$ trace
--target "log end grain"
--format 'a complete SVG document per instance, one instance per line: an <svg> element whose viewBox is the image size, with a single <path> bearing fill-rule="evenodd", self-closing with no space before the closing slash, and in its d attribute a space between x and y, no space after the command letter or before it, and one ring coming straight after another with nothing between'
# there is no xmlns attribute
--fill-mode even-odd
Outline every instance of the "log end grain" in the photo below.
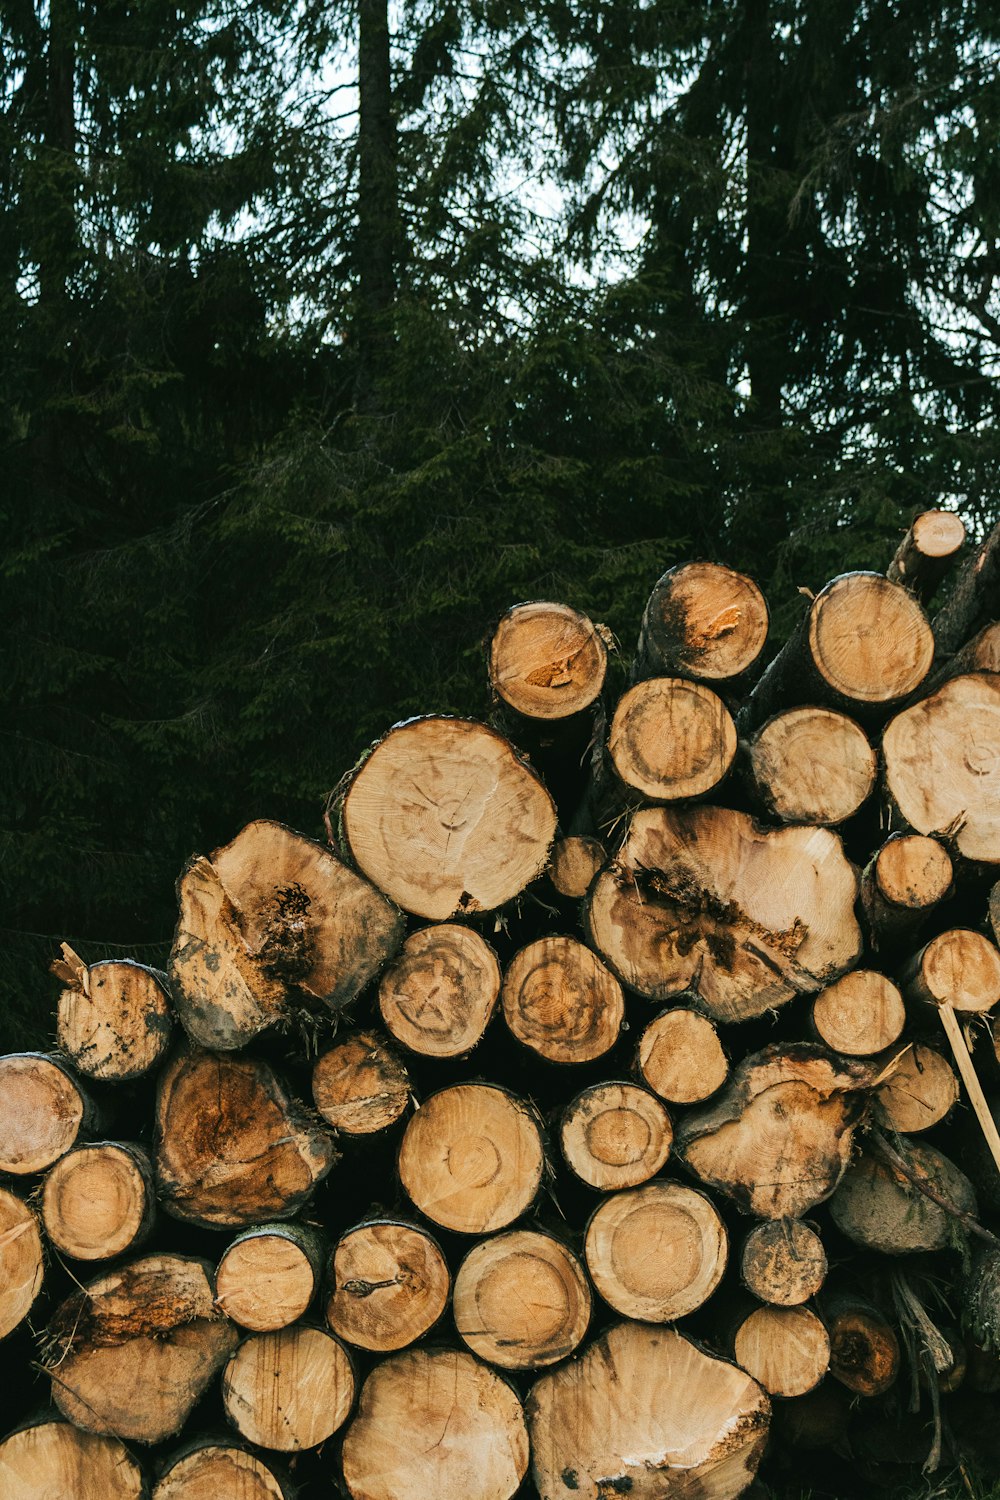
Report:
<svg viewBox="0 0 1000 1500"><path fill-rule="evenodd" d="M152 970L128 960L108 960L83 968L76 982L62 989L57 1005L57 1034L60 1047L83 1075L112 1082L126 1081L144 1075L162 1059L170 1041L174 1023L168 998L160 979Z"/></svg>
<svg viewBox="0 0 1000 1500"><path fill-rule="evenodd" d="M675 673L698 680L725 682L741 676L753 667L764 648L769 624L767 604L755 581L723 565L709 562L690 562L669 570L655 585L643 616L638 655L654 673Z"/></svg>
<svg viewBox="0 0 1000 1500"><path fill-rule="evenodd" d="M377 1353L395 1352L420 1339L439 1321L447 1305L452 1283L446 1260L435 1240L418 1226L390 1220L375 1220L362 1224L343 1235L334 1250L332 1264L332 1289L325 1314L331 1329L350 1344Z"/></svg>
<svg viewBox="0 0 1000 1500"><path fill-rule="evenodd" d="M216 1305L235 1323L254 1332L271 1332L287 1327L305 1314L318 1290L319 1270L317 1247L312 1237L296 1226L275 1224L252 1229L237 1238L222 1255L216 1271Z"/></svg>
<svg viewBox="0 0 1000 1500"><path fill-rule="evenodd" d="M858 969L850 972L819 993L813 1002L812 1017L814 1027L821 1040L833 1050L850 1057L872 1056L885 1050L898 1040L906 1023L905 1007L901 993L892 981L874 970Z"/></svg>
<svg viewBox="0 0 1000 1500"><path fill-rule="evenodd" d="M594 703L602 688L607 666L607 650L600 633L586 616L565 604L535 602L516 605L503 616L495 632L490 647L490 681L497 696L518 713L533 719L559 720L580 712Z"/></svg>
<svg viewBox="0 0 1000 1500"><path fill-rule="evenodd" d="M46 1175L42 1196L42 1214L48 1237L61 1252L80 1261L108 1259L134 1248L151 1225L154 1208L153 1174L148 1160L139 1147L104 1142L78 1146L53 1166Z"/></svg>
<svg viewBox="0 0 1000 1500"><path fill-rule="evenodd" d="M248 1442L280 1452L300 1452L320 1445L346 1422L355 1398L355 1376L346 1350L334 1335L319 1329L301 1325L245 1339L229 1360L222 1377L223 1404L229 1421Z"/></svg>
<svg viewBox="0 0 1000 1500"><path fill-rule="evenodd" d="M87 1116L87 1101L68 1070L55 1060L41 1054L23 1053L0 1057L0 1171L21 1175L42 1172L72 1148Z"/></svg>
<svg viewBox="0 0 1000 1500"><path fill-rule="evenodd" d="M760 1222L747 1236L742 1248L741 1275L744 1285L759 1301L779 1306L797 1306L815 1296L824 1282L827 1271L827 1258L818 1233L798 1218Z"/></svg>
<svg viewBox="0 0 1000 1500"><path fill-rule="evenodd" d="M403 1116L411 1100L411 1085L406 1068L386 1038L373 1031L362 1031L337 1043L322 1053L315 1063L312 1080L313 1099L319 1113L330 1126L348 1135L368 1135L387 1129Z"/></svg>
<svg viewBox="0 0 1000 1500"><path fill-rule="evenodd" d="M292 1493L260 1458L237 1446L214 1440L205 1440L192 1448L188 1444L178 1456L169 1458L152 1493L152 1500L285 1500Z"/></svg>
<svg viewBox="0 0 1000 1500"><path fill-rule="evenodd" d="M559 1134L564 1158L577 1177L599 1191L613 1191L637 1186L659 1173L669 1157L673 1134L670 1116L655 1095L632 1083L611 1082L596 1084L579 1094L565 1110Z"/></svg>
<svg viewBox="0 0 1000 1500"><path fill-rule="evenodd" d="M752 1310L734 1332L733 1347L736 1362L772 1396L790 1398L804 1395L815 1388L829 1369L831 1349L829 1334L819 1316L808 1307L763 1306Z"/></svg>
<svg viewBox="0 0 1000 1500"><path fill-rule="evenodd" d="M767 811L782 822L836 825L853 816L872 793L877 773L877 757L863 729L850 717L828 708L807 706L791 709L768 720L750 742L750 768L756 792Z"/></svg>
<svg viewBox="0 0 1000 1500"><path fill-rule="evenodd" d="M115 1437L81 1431L66 1420L40 1420L0 1440L0 1500L96 1500L142 1500L147 1493L141 1468L124 1443Z"/></svg>
<svg viewBox="0 0 1000 1500"><path fill-rule="evenodd" d="M548 873L554 887L562 895L569 899L580 900L585 896L595 876L607 861L607 855L604 844L599 839L589 836L569 836L559 839L553 844Z"/></svg>
<svg viewBox="0 0 1000 1500"><path fill-rule="evenodd" d="M673 1182L659 1181L637 1189L612 1195L593 1213L585 1236L585 1256L593 1284L606 1303L622 1315L646 1322L671 1322L701 1307L720 1284L728 1259L728 1237L718 1212L705 1194Z"/></svg>
<svg viewBox="0 0 1000 1500"><path fill-rule="evenodd" d="M29 1313L42 1286L44 1278L44 1257L40 1225L34 1212L17 1194L6 1188L0 1188L0 1339L4 1338L23 1322Z"/></svg>
<svg viewBox="0 0 1000 1500"><path fill-rule="evenodd" d="M472 1248L456 1275L453 1304L456 1329L474 1355L508 1370L538 1369L562 1360L575 1351L585 1335L591 1314L591 1296L587 1278L575 1255L552 1235L526 1230L517 1230L493 1237Z"/></svg>
<svg viewBox="0 0 1000 1500"><path fill-rule="evenodd" d="M609 750L614 768L623 783L649 800L668 802L700 797L722 782L731 767L737 747L736 729L731 715L719 696L704 685L678 678L650 678L628 689L616 708L609 735Z"/></svg>
<svg viewBox="0 0 1000 1500"><path fill-rule="evenodd" d="M638 1067L644 1081L659 1097L670 1103L691 1104L702 1102L722 1087L729 1073L729 1063L713 1023L697 1011L680 1006L664 1012L649 1023L641 1035L638 1052Z"/></svg>
<svg viewBox="0 0 1000 1500"><path fill-rule="evenodd" d="M907 696L920 685L930 668L934 653L934 639L925 613L905 589L878 574L861 572L842 575L826 586L811 603L807 626L808 648L817 673L832 692L840 698L863 705L889 704Z"/></svg>
<svg viewBox="0 0 1000 1500"><path fill-rule="evenodd" d="M617 1041L625 1016L624 999L620 983L591 950L572 937L544 937L517 952L504 977L501 995L504 1018L517 1039L551 1062L567 1064L589 1062L606 1054Z"/></svg>
<svg viewBox="0 0 1000 1500"><path fill-rule="evenodd" d="M500 993L501 973L495 953L478 933L460 924L445 923L416 931L405 940L402 950L383 976L379 988L379 1002L382 1019L393 1037L414 1053L434 1057L458 1057L468 1052L479 1042L493 1014Z"/></svg>

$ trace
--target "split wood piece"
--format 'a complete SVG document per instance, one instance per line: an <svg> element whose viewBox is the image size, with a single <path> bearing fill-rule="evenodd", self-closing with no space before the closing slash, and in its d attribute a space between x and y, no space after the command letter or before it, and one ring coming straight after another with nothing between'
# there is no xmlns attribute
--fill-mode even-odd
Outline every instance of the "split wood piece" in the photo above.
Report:
<svg viewBox="0 0 1000 1500"><path fill-rule="evenodd" d="M252 1335L241 1343L227 1364L222 1377L223 1404L229 1421L246 1440L261 1447L283 1452L297 1452L317 1447L345 1423L355 1399L355 1377L350 1357L338 1338L321 1329L300 1325L269 1333Z"/></svg>
<svg viewBox="0 0 1000 1500"><path fill-rule="evenodd" d="M857 1395L868 1397L880 1396L896 1382L901 1366L901 1353L898 1339L892 1326L878 1310L864 1299L848 1294L834 1294L821 1302L831 1341L831 1373L838 1382Z"/></svg>
<svg viewBox="0 0 1000 1500"><path fill-rule="evenodd" d="M585 1235L585 1255L590 1276L599 1294L614 1310L630 1318L648 1322L671 1322L700 1308L718 1287L727 1265L729 1240L717 1209L703 1193L674 1182L660 1181L606 1198L592 1216Z"/></svg>
<svg viewBox="0 0 1000 1500"><path fill-rule="evenodd" d="M858 880L835 831L798 825L764 832L746 814L723 807L697 806L689 808L651 808L637 812L615 861L595 879L584 915L593 945L622 981L654 1001L695 992L712 1019L731 1022L754 1018L804 992L812 993L855 965L863 942L854 914Z"/></svg>
<svg viewBox="0 0 1000 1500"><path fill-rule="evenodd" d="M756 582L726 566L710 562L689 562L668 570L655 585L644 612L637 651L637 670L642 676L673 675L720 684L729 684L746 675L758 661L766 640L769 624L768 607Z"/></svg>
<svg viewBox="0 0 1000 1500"><path fill-rule="evenodd" d="M563 603L532 602L515 605L502 617L491 641L489 664L490 681L494 694L514 711L530 719L561 720L587 709L601 693L607 666L607 649L600 633L587 616Z"/></svg>
<svg viewBox="0 0 1000 1500"><path fill-rule="evenodd" d="M886 791L906 823L917 832L947 837L958 853L973 861L1000 864L1000 676L979 672L952 678L935 692L894 717L883 734Z"/></svg>
<svg viewBox="0 0 1000 1500"><path fill-rule="evenodd" d="M490 1084L461 1084L441 1090L427 1099L408 1123L399 1152L398 1169L403 1188L420 1211L435 1224L463 1233L485 1235L506 1227L529 1207L539 1190L544 1162L542 1139L538 1120L525 1102L498 1086Z"/></svg>
<svg viewBox="0 0 1000 1500"><path fill-rule="evenodd" d="M574 1173L588 1185L604 1192L639 1186L659 1172L669 1157L673 1134L670 1116L658 1099L646 1089L631 1083L610 1081L590 1086L574 1099L564 1113L560 1135L563 1156Z"/></svg>
<svg viewBox="0 0 1000 1500"><path fill-rule="evenodd" d="M51 1376L53 1401L66 1418L85 1430L114 1435L124 1440L155 1445L176 1434L238 1341L237 1329L216 1310L208 1263L188 1257L161 1253L128 1263L94 1281L60 1306L48 1327L45 1367Z"/></svg>
<svg viewBox="0 0 1000 1500"><path fill-rule="evenodd" d="M163 981L166 977L131 960L107 960L87 967L66 943L61 945L63 957L51 965L52 972L64 982L57 1006L57 1034L59 1046L83 1075L109 1082L124 1082L144 1075L164 1057L173 1029L173 1018Z"/></svg>
<svg viewBox="0 0 1000 1500"><path fill-rule="evenodd" d="M44 1257L40 1227L35 1213L15 1192L0 1186L0 1339L4 1338L23 1322L29 1313L42 1286L44 1275Z"/></svg>
<svg viewBox="0 0 1000 1500"><path fill-rule="evenodd" d="M702 1181L732 1197L743 1210L762 1218L781 1219L800 1216L832 1194L851 1160L854 1127L864 1118L872 1075L870 1067L847 1059L836 1060L821 1047L805 1044L774 1045L744 1059L734 1070L726 1088L715 1103L684 1115L675 1134L675 1152Z"/></svg>
<svg viewBox="0 0 1000 1500"><path fill-rule="evenodd" d="M462 1262L456 1277L453 1301L455 1324L459 1335L476 1356L508 1370L528 1370L546 1367L572 1354L581 1343L590 1320L592 1301L587 1277L575 1255L563 1243L546 1233L517 1229L492 1238L474 1247Z"/></svg>
<svg viewBox="0 0 1000 1500"><path fill-rule="evenodd" d="M244 1328L257 1332L272 1332L286 1327L304 1316L319 1288L322 1262L322 1241L316 1230L304 1225L271 1224L253 1227L237 1237L221 1256L216 1273L216 1303L227 1316Z"/></svg>
<svg viewBox="0 0 1000 1500"><path fill-rule="evenodd" d="M761 1306L749 1313L734 1331L733 1346L735 1361L772 1396L789 1398L805 1395L817 1386L830 1367L831 1345L827 1329L814 1311L804 1306L785 1307Z"/></svg>
<svg viewBox="0 0 1000 1500"><path fill-rule="evenodd" d="M621 986L596 954L572 937L552 936L531 943L516 954L505 973L502 989L502 1008L507 1025L517 1039L549 1061L562 1064L575 1064L593 1061L608 1052L617 1040L626 1014Z"/></svg>
<svg viewBox="0 0 1000 1500"><path fill-rule="evenodd" d="M345 1433L342 1452L343 1473L348 1492L356 1500L510 1500L527 1474L529 1455L528 1435L520 1399L505 1379L466 1352L421 1349L393 1355L376 1367L364 1382L356 1416Z"/></svg>
<svg viewBox="0 0 1000 1500"><path fill-rule="evenodd" d="M379 984L379 1001L382 1018L393 1037L413 1052L430 1057L459 1057L470 1051L480 1041L493 1014L500 992L501 972L495 953L479 934L464 925L446 923L412 932Z"/></svg>
<svg viewBox="0 0 1000 1500"><path fill-rule="evenodd" d="M701 1500L736 1500L752 1480L767 1443L771 1403L759 1384L734 1365L709 1355L674 1330L627 1322L615 1325L579 1357L542 1376L534 1383L526 1404L531 1438L533 1471L541 1500L604 1500L627 1493L631 1500L659 1500L665 1496L697 1496Z"/></svg>
<svg viewBox="0 0 1000 1500"><path fill-rule="evenodd" d="M343 828L351 854L363 872L405 910L433 920L496 909L514 898L545 869L556 828L556 810L549 793L507 740L476 721L431 716L397 725L375 746L352 781L343 801Z"/></svg>
<svg viewBox="0 0 1000 1500"><path fill-rule="evenodd" d="M451 1288L451 1277L443 1253L434 1239L421 1227L394 1220L370 1220L348 1231L337 1241L332 1260L332 1290L325 1313L330 1327L350 1344L378 1353L396 1352L423 1337L444 1314Z"/></svg>
<svg viewBox="0 0 1000 1500"><path fill-rule="evenodd" d="M815 1230L799 1219L764 1221L750 1231L744 1242L741 1260L741 1275L744 1285L759 1301L779 1306L797 1306L807 1301L819 1291L827 1275L827 1260L821 1239Z"/></svg>
<svg viewBox="0 0 1000 1500"><path fill-rule="evenodd" d="M813 1002L812 1023L820 1040L836 1052L853 1057L868 1057L883 1052L894 1044L902 1034L906 1019L904 1002L897 986L884 975L873 970L859 969L850 972L819 993Z"/></svg>
<svg viewBox="0 0 1000 1500"><path fill-rule="evenodd" d="M97 1125L96 1111L72 1072L55 1057L40 1053L17 1053L0 1057L0 1171L20 1176L44 1171L73 1147L78 1138L91 1132Z"/></svg>
<svg viewBox="0 0 1000 1500"><path fill-rule="evenodd" d="M646 800L670 802L700 797L719 785L731 768L737 746L736 728L730 713L718 695L704 685L679 678L654 677L630 687L618 703L610 728L609 751L616 772L625 786L639 792Z"/></svg>
<svg viewBox="0 0 1000 1500"><path fill-rule="evenodd" d="M315 1106L329 1125L349 1135L369 1135L387 1129L398 1121L406 1111L411 1097L411 1084L405 1066L385 1037L373 1031L362 1031L341 1041L320 1055L313 1069L312 1090Z"/></svg>
<svg viewBox="0 0 1000 1500"><path fill-rule="evenodd" d="M979 630L997 616L997 600L1000 595L1000 522L998 522L973 554L962 567L945 603L934 618L933 629L938 652L944 656L954 653Z"/></svg>
<svg viewBox="0 0 1000 1500"><path fill-rule="evenodd" d="M49 1170L44 1183L41 1208L46 1234L59 1251L75 1259L87 1261L107 1259L137 1248L151 1231L155 1216L155 1192L152 1168L143 1148L129 1143L103 1142L81 1145L65 1155Z"/></svg>
<svg viewBox="0 0 1000 1500"><path fill-rule="evenodd" d="M645 1082L659 1097L676 1104L693 1104L707 1099L723 1085L729 1073L729 1063L713 1023L697 1011L683 1007L664 1011L643 1030L638 1049L638 1069Z"/></svg>
<svg viewBox="0 0 1000 1500"><path fill-rule="evenodd" d="M808 706L781 712L766 722L748 743L749 764L754 791L767 813L784 823L836 825L853 816L872 793L877 773L877 758L865 732L855 720L832 709Z"/></svg>
<svg viewBox="0 0 1000 1500"><path fill-rule="evenodd" d="M355 998L398 948L404 929L403 917L384 896L325 847L275 822L261 819L246 826L229 845L190 862L179 882L180 916L170 960L170 979L174 1001L187 1033L200 1045L224 1051L243 1047L265 1028L322 1009L337 1010Z"/></svg>
<svg viewBox="0 0 1000 1500"><path fill-rule="evenodd" d="M912 1140L899 1148L913 1181L896 1168L868 1154L862 1154L850 1165L830 1203L831 1216L839 1229L856 1244L886 1254L895 1255L942 1249L962 1243L964 1233L960 1219L923 1193L914 1183L921 1181L962 1215L976 1215L975 1193L968 1179L949 1159L926 1143Z"/></svg>
<svg viewBox="0 0 1000 1500"><path fill-rule="evenodd" d="M159 1198L169 1214L206 1227L245 1228L265 1220L291 1217L305 1205L316 1186L339 1158L331 1136L288 1094L271 1068L260 1059L194 1053L178 1057L161 1077L156 1112L156 1172Z"/></svg>
<svg viewBox="0 0 1000 1500"><path fill-rule="evenodd" d="M142 1471L122 1441L82 1431L65 1420L45 1418L26 1425L0 1441L0 1500L98 1500L142 1500L147 1493Z"/></svg>
<svg viewBox="0 0 1000 1500"><path fill-rule="evenodd" d="M931 940L911 962L904 973L905 993L914 1001L936 1007L949 1005L957 1012L985 1014L1000 1002L1000 952L994 944L973 930L956 928L945 931Z"/></svg>
<svg viewBox="0 0 1000 1500"><path fill-rule="evenodd" d="M235 1445L211 1438L202 1438L188 1444L167 1459L158 1482L152 1492L152 1500L292 1500L293 1491L277 1474L258 1457Z"/></svg>
<svg viewBox="0 0 1000 1500"><path fill-rule="evenodd" d="M862 875L861 904L874 948L909 946L931 911L950 894L953 887L953 863L945 845L935 838L917 834L898 833L891 836L870 861Z"/></svg>
<svg viewBox="0 0 1000 1500"><path fill-rule="evenodd" d="M892 1069L875 1091L875 1114L880 1123L901 1134L910 1134L929 1129L946 1117L957 1102L959 1095L958 1079L947 1059L937 1050L916 1042L904 1048L886 1067Z"/></svg>
<svg viewBox="0 0 1000 1500"><path fill-rule="evenodd" d="M548 871L550 879L557 892L569 899L580 900L585 896L595 876L607 861L607 853L603 844L599 839L589 836L568 836L557 840L553 845Z"/></svg>
<svg viewBox="0 0 1000 1500"><path fill-rule="evenodd" d="M923 512L916 517L899 546L887 571L887 578L903 585L926 606L938 585L956 559L965 541L966 527L960 516L951 511L936 509Z"/></svg>

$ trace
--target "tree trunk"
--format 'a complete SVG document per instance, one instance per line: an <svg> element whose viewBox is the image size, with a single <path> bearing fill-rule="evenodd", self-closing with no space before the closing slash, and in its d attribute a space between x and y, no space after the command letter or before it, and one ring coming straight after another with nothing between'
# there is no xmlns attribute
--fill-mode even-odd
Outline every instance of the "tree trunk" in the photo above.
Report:
<svg viewBox="0 0 1000 1500"><path fill-rule="evenodd" d="M259 1447L284 1452L300 1452L322 1444L344 1424L353 1404L356 1386L353 1365L345 1348L335 1336L317 1328L300 1325L273 1332L251 1335L240 1344L223 1371L222 1395L226 1416L243 1438Z"/></svg>
<svg viewBox="0 0 1000 1500"><path fill-rule="evenodd" d="M902 1034L906 1018L905 1007L899 988L883 975L873 970L859 969L850 972L819 993L813 1002L812 1023L819 1040L838 1053L851 1057L870 1057L882 1052L894 1044Z"/></svg>
<svg viewBox="0 0 1000 1500"><path fill-rule="evenodd" d="M959 1095L958 1079L949 1061L938 1051L918 1042L905 1047L893 1061L891 1072L879 1086L875 1094L874 1113L880 1123L899 1134L912 1134L931 1128L945 1119L957 1102Z"/></svg>
<svg viewBox="0 0 1000 1500"><path fill-rule="evenodd" d="M645 1083L661 1098L669 1103L690 1104L702 1102L723 1086L729 1073L729 1063L712 1021L697 1011L680 1006L663 1012L646 1026L640 1039L637 1060L638 1070Z"/></svg>
<svg viewBox="0 0 1000 1500"><path fill-rule="evenodd" d="M644 612L633 670L634 677L679 677L710 683L722 692L739 689L758 662L767 637L769 618L766 602L755 581L725 566L710 562L691 562L669 569L655 585Z"/></svg>
<svg viewBox="0 0 1000 1500"><path fill-rule="evenodd" d="M231 1320L252 1332L271 1332L283 1329L303 1317L318 1292L322 1275L322 1239L315 1228L297 1224L269 1224L251 1228L236 1237L220 1258L216 1273L216 1303Z"/></svg>
<svg viewBox="0 0 1000 1500"><path fill-rule="evenodd" d="M671 802L701 797L719 785L731 768L737 746L736 726L720 697L704 685L679 678L656 677L643 680L628 690L618 703L609 732L609 752L615 771L623 784L650 801Z"/></svg>
<svg viewBox="0 0 1000 1500"><path fill-rule="evenodd" d="M548 871L550 880L558 893L571 900L582 900L596 875L607 861L607 852L602 842L594 837L582 835L557 839L553 846Z"/></svg>
<svg viewBox="0 0 1000 1500"><path fill-rule="evenodd" d="M940 655L952 655L979 630L997 617L997 600L1000 595L1000 522L998 522L962 568L946 601L935 617L933 627L937 650Z"/></svg>
<svg viewBox="0 0 1000 1500"><path fill-rule="evenodd" d="M40 1227L35 1213L17 1194L5 1187L0 1187L0 1339L6 1338L28 1315L42 1287L44 1276L44 1257ZM0 1458L0 1476L4 1472Z"/></svg>
<svg viewBox="0 0 1000 1500"><path fill-rule="evenodd" d="M155 1217L155 1192L152 1168L144 1149L134 1144L103 1142L78 1146L65 1155L49 1170L44 1183L41 1208L46 1234L59 1251L75 1259L87 1261L108 1259L136 1249L151 1233Z"/></svg>
<svg viewBox="0 0 1000 1500"><path fill-rule="evenodd" d="M617 1041L625 1018L624 998L619 982L591 950L573 938L554 936L540 939L517 952L506 971L501 992L503 1012L508 1027L518 1040L552 1063L577 1064L593 1061L607 1053Z"/></svg>
<svg viewBox="0 0 1000 1500"><path fill-rule="evenodd" d="M803 707L780 713L766 722L747 744L753 792L768 815L782 822L836 825L853 816L868 798L876 781L877 759L865 733L854 720L829 708Z"/></svg>
<svg viewBox="0 0 1000 1500"><path fill-rule="evenodd" d="M415 1054L438 1058L462 1057L479 1043L493 1014L500 994L501 971L494 951L479 934L464 926L446 923L412 932L379 984L379 1001L382 1018L393 1037Z"/></svg>
<svg viewBox="0 0 1000 1500"><path fill-rule="evenodd" d="M19 1053L0 1058L0 1171L20 1176L43 1171L68 1152L79 1138L97 1129L98 1117L93 1105L69 1069L55 1057L40 1053Z"/></svg>
<svg viewBox="0 0 1000 1500"><path fill-rule="evenodd" d="M733 1351L736 1362L772 1396L788 1398L805 1395L817 1386L829 1369L831 1348L829 1335L823 1323L814 1311L805 1307L760 1306L749 1313L733 1331Z"/></svg>
<svg viewBox="0 0 1000 1500"><path fill-rule="evenodd" d="M257 1456L242 1448L215 1438L203 1437L186 1444L166 1458L151 1500L294 1500L295 1491L287 1480L275 1472Z"/></svg>
<svg viewBox="0 0 1000 1500"><path fill-rule="evenodd" d="M659 1181L607 1197L592 1215L585 1236L585 1257L593 1284L606 1303L623 1316L645 1322L672 1322L700 1308L718 1287L728 1261L728 1239L721 1217L709 1198L697 1190L669 1181Z"/></svg>
<svg viewBox="0 0 1000 1500"><path fill-rule="evenodd" d="M947 850L939 840L916 834L897 833L890 837L864 869L861 887L862 906L873 945L877 948L900 948L911 942L928 915L952 891L953 865Z"/></svg>
<svg viewBox="0 0 1000 1500"><path fill-rule="evenodd" d="M321 1054L313 1069L312 1089L315 1106L326 1123L348 1135L368 1135L386 1130L402 1118L411 1100L411 1085L405 1065L384 1037L374 1031L361 1031L347 1037Z"/></svg>
<svg viewBox="0 0 1000 1500"><path fill-rule="evenodd" d="M779 1306L798 1306L816 1295L824 1281L827 1271L827 1257L817 1232L799 1219L782 1219L762 1222L749 1232L744 1242L741 1260L741 1275L744 1285L760 1301Z"/></svg>
<svg viewBox="0 0 1000 1500"><path fill-rule="evenodd" d="M884 1394L895 1382L900 1371L901 1357L899 1343L893 1328L877 1309L863 1299L845 1293L835 1293L823 1299L823 1312L831 1338L831 1373L837 1381L855 1394L868 1398Z"/></svg>
<svg viewBox="0 0 1000 1500"><path fill-rule="evenodd" d="M564 1112L560 1135L563 1156L571 1169L586 1185L605 1192L638 1186L659 1172L668 1159L673 1133L669 1115L659 1100L645 1089L630 1083L602 1082L591 1086L576 1097Z"/></svg>
<svg viewBox="0 0 1000 1500"><path fill-rule="evenodd" d="M391 75L389 14L387 0L360 0L358 39L358 88L359 102L357 230L356 245L359 288L357 323L358 355L357 398L360 408L377 412L379 405L379 386L387 374L394 338L391 320L396 298L396 269L401 237L398 191L396 126Z"/></svg>
<svg viewBox="0 0 1000 1500"><path fill-rule="evenodd" d="M57 1008L57 1034L59 1046L79 1071L89 1077L109 1082L126 1082L145 1075L165 1056L173 1029L173 1016L165 986L166 976L130 960L109 960L87 967L64 942L62 959L51 964L52 973L64 981Z"/></svg>
<svg viewBox="0 0 1000 1500"><path fill-rule="evenodd" d="M331 1328L348 1343L376 1353L394 1352L422 1338L440 1320L447 1306L451 1287L450 1273L440 1247L427 1231L419 1226L389 1219L374 1219L356 1226L341 1237L334 1251L332 1265L332 1287L325 1315Z"/></svg>
<svg viewBox="0 0 1000 1500"><path fill-rule="evenodd" d="M942 510L929 510L917 516L899 546L887 571L887 578L903 585L924 605L928 604L938 585L953 565L965 541L966 529L961 517L953 512Z"/></svg>
<svg viewBox="0 0 1000 1500"><path fill-rule="evenodd" d="M463 1261L456 1277L453 1304L455 1327L474 1355L502 1368L517 1371L537 1369L556 1363L576 1351L588 1328L592 1304L588 1280L576 1256L552 1235L526 1230L516 1230L491 1238L474 1247Z"/></svg>
<svg viewBox="0 0 1000 1500"><path fill-rule="evenodd" d="M9 1434L0 1443L0 1500L96 1500L143 1500L147 1492L142 1471L124 1443L117 1438L81 1431L69 1422L46 1414Z"/></svg>
<svg viewBox="0 0 1000 1500"><path fill-rule="evenodd" d="M889 1255L941 1250L962 1243L964 1233L960 1221L895 1168L863 1153L849 1167L830 1203L831 1216L842 1233L861 1247ZM962 1214L976 1214L976 1200L971 1184L961 1171L941 1153L924 1143L914 1141L899 1149L914 1180L923 1183Z"/></svg>

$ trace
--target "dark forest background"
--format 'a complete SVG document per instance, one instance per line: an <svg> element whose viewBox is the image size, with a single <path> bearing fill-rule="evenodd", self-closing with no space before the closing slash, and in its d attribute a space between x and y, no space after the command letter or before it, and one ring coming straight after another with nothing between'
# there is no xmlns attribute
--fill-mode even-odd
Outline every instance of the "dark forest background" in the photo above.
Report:
<svg viewBox="0 0 1000 1500"><path fill-rule="evenodd" d="M997 517L1000 383L1000 11L992 0L428 0L387 9L385 0L7 0L0 12L0 432L3 556L0 734L3 1025L9 1042L40 1036L53 996L45 965L65 937L89 960L117 954L164 962L180 865L265 814L320 836L325 795L368 742L399 717L426 711L484 712L481 640L500 610L520 598L558 597L607 622L629 649L649 587L674 560L723 557L761 580L780 630L794 616L799 591L853 566L884 566L915 510L957 505L975 531Z"/></svg>

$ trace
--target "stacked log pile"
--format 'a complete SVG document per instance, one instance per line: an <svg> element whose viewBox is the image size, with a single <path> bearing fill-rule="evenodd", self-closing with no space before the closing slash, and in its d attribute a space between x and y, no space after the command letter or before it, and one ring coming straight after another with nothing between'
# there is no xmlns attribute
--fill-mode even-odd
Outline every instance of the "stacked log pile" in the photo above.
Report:
<svg viewBox="0 0 1000 1500"><path fill-rule="evenodd" d="M729 1500L750 1486L764 1454L840 1453L866 1473L899 1450L934 1464L1000 1415L1000 1092L994 1021L1000 995L1000 527L969 553L956 515L920 515L886 573L843 574L810 599L790 639L768 652L769 609L754 582L715 562L675 566L654 587L630 663L590 619L564 604L515 605L490 639L490 722L431 715L394 726L341 782L328 807L326 844L261 819L181 872L178 923L167 974L127 961L86 962L64 947L53 1050L0 1058L0 1328L17 1426L0 1444L0 1499L288 1500L339 1491L355 1500L603 1500L682 1494ZM932 622L926 610L952 561L956 580Z"/></svg>

